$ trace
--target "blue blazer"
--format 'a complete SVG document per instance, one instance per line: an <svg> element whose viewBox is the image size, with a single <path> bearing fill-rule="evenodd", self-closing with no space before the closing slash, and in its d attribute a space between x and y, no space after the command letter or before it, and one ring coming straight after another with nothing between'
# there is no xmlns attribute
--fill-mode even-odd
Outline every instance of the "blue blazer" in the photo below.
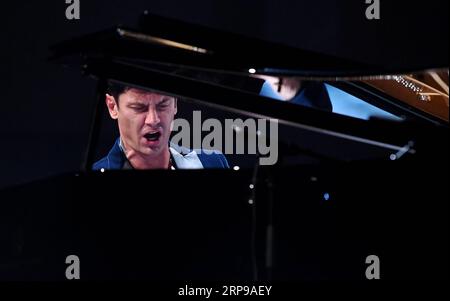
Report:
<svg viewBox="0 0 450 301"><path fill-rule="evenodd" d="M108 155L96 162L93 166L92 170L101 170L99 169L111 170L122 169L126 159L125 155L122 151L119 145L119 138L117 138L112 148L109 152ZM201 150L195 150L195 154L196 153L201 163L205 169L216 168L229 168L228 162L223 154L217 151L210 152L206 152ZM171 143L170 147L174 148L177 152L184 156L185 156L193 151L191 150Z"/></svg>

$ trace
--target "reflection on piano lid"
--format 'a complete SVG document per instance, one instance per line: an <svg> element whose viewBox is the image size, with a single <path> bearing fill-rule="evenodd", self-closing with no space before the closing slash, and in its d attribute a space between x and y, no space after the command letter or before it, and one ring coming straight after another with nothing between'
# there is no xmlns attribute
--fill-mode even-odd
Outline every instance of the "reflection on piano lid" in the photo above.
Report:
<svg viewBox="0 0 450 301"><path fill-rule="evenodd" d="M369 86L375 88L380 93L390 97L396 101L397 105L424 113L440 120L447 122L449 121L448 69L439 69L437 70L427 70L405 75L354 76L348 77L324 77L318 78L286 76L271 76L254 74L253 76L266 80L266 83L270 84L273 90L278 92L274 98L293 102L302 89L305 83L309 83L312 80L316 82L327 82L333 84L333 82L351 81L358 85ZM350 98L344 100L343 91L337 91L340 93L338 105L344 101L349 101ZM387 116L391 114L387 112L383 115ZM400 120L393 115L395 120ZM332 87L333 91L336 89Z"/></svg>

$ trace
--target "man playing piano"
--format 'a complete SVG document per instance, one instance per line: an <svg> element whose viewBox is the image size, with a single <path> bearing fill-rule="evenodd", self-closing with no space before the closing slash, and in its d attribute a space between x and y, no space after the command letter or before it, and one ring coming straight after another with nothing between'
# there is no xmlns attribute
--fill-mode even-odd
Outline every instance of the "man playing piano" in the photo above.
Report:
<svg viewBox="0 0 450 301"><path fill-rule="evenodd" d="M227 161L223 154L216 151L206 153L199 150L191 150L169 142L171 132L172 122L177 111L177 98L153 92L130 87L115 83L109 82L105 101L111 118L117 120L120 136L108 154L93 165L93 170L120 169L191 169L214 168L229 168Z"/></svg>

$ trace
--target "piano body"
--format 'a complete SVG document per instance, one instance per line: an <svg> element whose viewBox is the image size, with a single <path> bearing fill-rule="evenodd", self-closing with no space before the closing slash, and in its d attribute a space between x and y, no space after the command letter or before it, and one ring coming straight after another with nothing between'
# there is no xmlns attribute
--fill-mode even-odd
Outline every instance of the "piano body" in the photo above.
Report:
<svg viewBox="0 0 450 301"><path fill-rule="evenodd" d="M98 81L98 95L93 104L93 117L86 158L79 171L1 191L0 216L0 280L66 280L66 257L73 254L80 258L81 280L147 280L184 282L193 280L295 282L299 281L336 280L366 281L367 257L374 254L380 259L382 279L419 281L447 278L449 265L448 188L448 66L429 66L430 70L393 70L384 67L367 65L213 30L144 13L137 29L118 27L62 43L54 47L52 61L69 66ZM91 171L92 163L111 146L117 132L105 112L103 97L108 80L180 97L180 117L189 118L194 110L200 110L203 118L261 118L278 120L278 163L271 166L261 166L255 154L232 154L227 157L233 168L229 170L148 170ZM260 91L264 81L254 75L263 75L279 79L292 78L303 84L318 83L327 89L332 103L342 95L384 113L374 118L358 118L262 96Z"/></svg>

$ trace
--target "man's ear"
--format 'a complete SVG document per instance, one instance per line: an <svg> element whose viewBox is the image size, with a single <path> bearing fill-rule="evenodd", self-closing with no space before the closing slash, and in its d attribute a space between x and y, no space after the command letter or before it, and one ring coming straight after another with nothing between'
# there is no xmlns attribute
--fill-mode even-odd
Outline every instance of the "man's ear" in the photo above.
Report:
<svg viewBox="0 0 450 301"><path fill-rule="evenodd" d="M108 108L109 113L112 119L117 119L118 117L118 108L117 103L114 97L108 94L106 94L105 101Z"/></svg>

